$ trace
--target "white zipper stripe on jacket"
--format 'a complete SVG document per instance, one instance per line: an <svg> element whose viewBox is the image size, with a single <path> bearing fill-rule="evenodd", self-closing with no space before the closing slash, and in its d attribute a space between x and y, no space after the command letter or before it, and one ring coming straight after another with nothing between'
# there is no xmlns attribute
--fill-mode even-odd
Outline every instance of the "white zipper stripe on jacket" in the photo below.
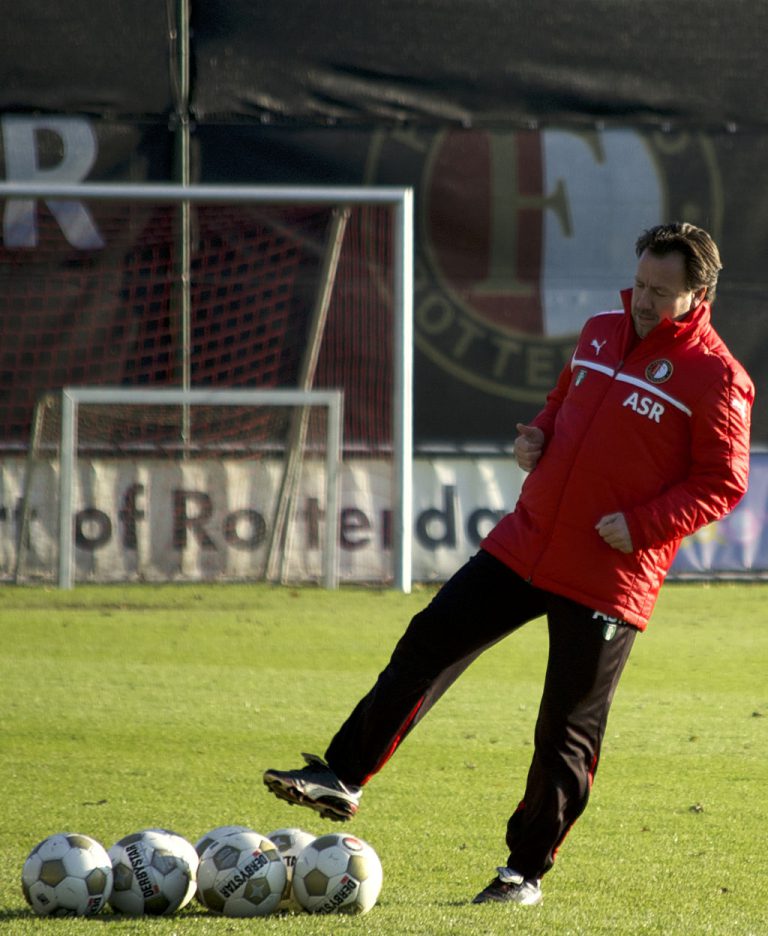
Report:
<svg viewBox="0 0 768 936"><path fill-rule="evenodd" d="M572 368L579 366L595 370L608 376L614 377L617 381L621 381L648 391L666 401L687 415L692 417L692 411L686 405L660 390L656 385L620 372L616 372L613 368L591 361L574 358L572 360Z"/></svg>

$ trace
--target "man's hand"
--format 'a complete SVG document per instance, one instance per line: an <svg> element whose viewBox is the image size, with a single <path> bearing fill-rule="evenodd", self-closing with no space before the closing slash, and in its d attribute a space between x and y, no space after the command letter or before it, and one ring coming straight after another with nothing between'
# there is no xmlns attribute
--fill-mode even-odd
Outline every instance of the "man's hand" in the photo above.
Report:
<svg viewBox="0 0 768 936"><path fill-rule="evenodd" d="M518 465L526 472L533 470L542 454L545 440L544 432L540 428L519 423L515 426L519 434L515 439L513 445L514 452Z"/></svg>
<svg viewBox="0 0 768 936"><path fill-rule="evenodd" d="M623 513L613 513L602 517L598 522L595 527L602 539L611 547L623 553L633 553L633 546L627 523Z"/></svg>

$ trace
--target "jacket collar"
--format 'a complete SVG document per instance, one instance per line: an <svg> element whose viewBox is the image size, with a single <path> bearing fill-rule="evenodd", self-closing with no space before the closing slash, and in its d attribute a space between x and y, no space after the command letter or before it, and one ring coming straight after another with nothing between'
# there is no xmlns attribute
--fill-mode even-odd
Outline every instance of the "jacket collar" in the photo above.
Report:
<svg viewBox="0 0 768 936"><path fill-rule="evenodd" d="M664 320L655 327L643 341L652 343L676 341L683 339L689 339L697 336L710 325L711 315L711 305L705 300L679 320ZM634 325L631 315L631 308L632 288L627 288L620 293L625 314L625 322L634 335Z"/></svg>

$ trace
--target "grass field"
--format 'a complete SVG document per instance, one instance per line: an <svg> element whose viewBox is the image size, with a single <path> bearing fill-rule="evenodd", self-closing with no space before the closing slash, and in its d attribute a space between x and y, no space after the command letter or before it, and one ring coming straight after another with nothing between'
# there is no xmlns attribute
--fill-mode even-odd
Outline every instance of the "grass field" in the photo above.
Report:
<svg viewBox="0 0 768 936"><path fill-rule="evenodd" d="M238 921L214 916L193 906L170 918L129 919L107 912L88 920L41 920L26 908L18 882L24 858L40 838L64 830L90 834L108 847L127 833L151 826L170 827L193 841L214 826L242 822L264 833L288 824L316 833L341 829L266 794L261 782L263 768L298 766L300 750L322 752L333 729L377 674L408 618L430 598L428 589L409 595L349 588L335 593L256 586L81 586L71 592L5 586L0 604L0 770L0 931L9 935L98 933L121 934L349 934L444 936L448 934L590 936L634 934L760 936L768 933L768 872L764 863L768 807L768 585L667 585L648 632L639 638L617 694L590 806L566 841L537 908L468 904L506 857L503 835L506 818L516 804L527 769L546 651L545 629L538 621L490 651L465 674L366 789L360 814L349 828L377 848L386 876L379 904L363 918L292 916Z"/></svg>

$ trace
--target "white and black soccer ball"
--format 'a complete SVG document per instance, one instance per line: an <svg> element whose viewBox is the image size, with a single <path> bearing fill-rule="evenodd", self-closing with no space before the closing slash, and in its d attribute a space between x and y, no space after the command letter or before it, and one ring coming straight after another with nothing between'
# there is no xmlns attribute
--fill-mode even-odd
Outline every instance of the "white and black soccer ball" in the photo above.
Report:
<svg viewBox="0 0 768 936"><path fill-rule="evenodd" d="M376 851L365 841L347 834L327 834L317 838L303 849L296 859L293 880L293 895L302 908L311 913L366 913L374 906L379 896L383 881L382 865Z"/></svg>
<svg viewBox="0 0 768 936"><path fill-rule="evenodd" d="M194 846L199 858L201 858L206 849L217 842L222 838L235 832L250 831L255 831L248 826L234 824L230 825L224 825L213 828L198 839ZM196 888L195 896L198 902L202 902L200 895L199 888Z"/></svg>
<svg viewBox="0 0 768 936"><path fill-rule="evenodd" d="M105 906L112 889L113 881L112 865L106 850L99 842L86 835L71 833L58 833L48 837L35 846L23 865L21 880L25 898L36 914L46 916L92 916Z"/></svg>
<svg viewBox="0 0 768 936"><path fill-rule="evenodd" d="M293 896L292 891L293 872L298 855L306 846L315 840L314 835L299 828L282 828L269 833L267 836L277 848L286 867L286 882L282 898L278 906L277 911L297 912L302 909Z"/></svg>
<svg viewBox="0 0 768 936"><path fill-rule="evenodd" d="M201 903L209 910L229 917L243 917L264 916L275 912L282 898L287 876L285 866L275 845L266 837L251 829L223 836L205 850L201 858L198 873L198 895Z"/></svg>
<svg viewBox="0 0 768 936"><path fill-rule="evenodd" d="M150 831L161 832L170 837L174 851L186 861L191 871L186 893L178 909L184 908L192 899L197 889L197 870L199 866L199 854L191 842L181 835L171 830L165 829L151 829Z"/></svg>
<svg viewBox="0 0 768 936"><path fill-rule="evenodd" d="M113 887L109 902L116 911L132 916L172 914L187 904L195 894L197 869L199 861L195 848L183 837L169 830L146 829L124 837L114 844L108 852L113 867Z"/></svg>

